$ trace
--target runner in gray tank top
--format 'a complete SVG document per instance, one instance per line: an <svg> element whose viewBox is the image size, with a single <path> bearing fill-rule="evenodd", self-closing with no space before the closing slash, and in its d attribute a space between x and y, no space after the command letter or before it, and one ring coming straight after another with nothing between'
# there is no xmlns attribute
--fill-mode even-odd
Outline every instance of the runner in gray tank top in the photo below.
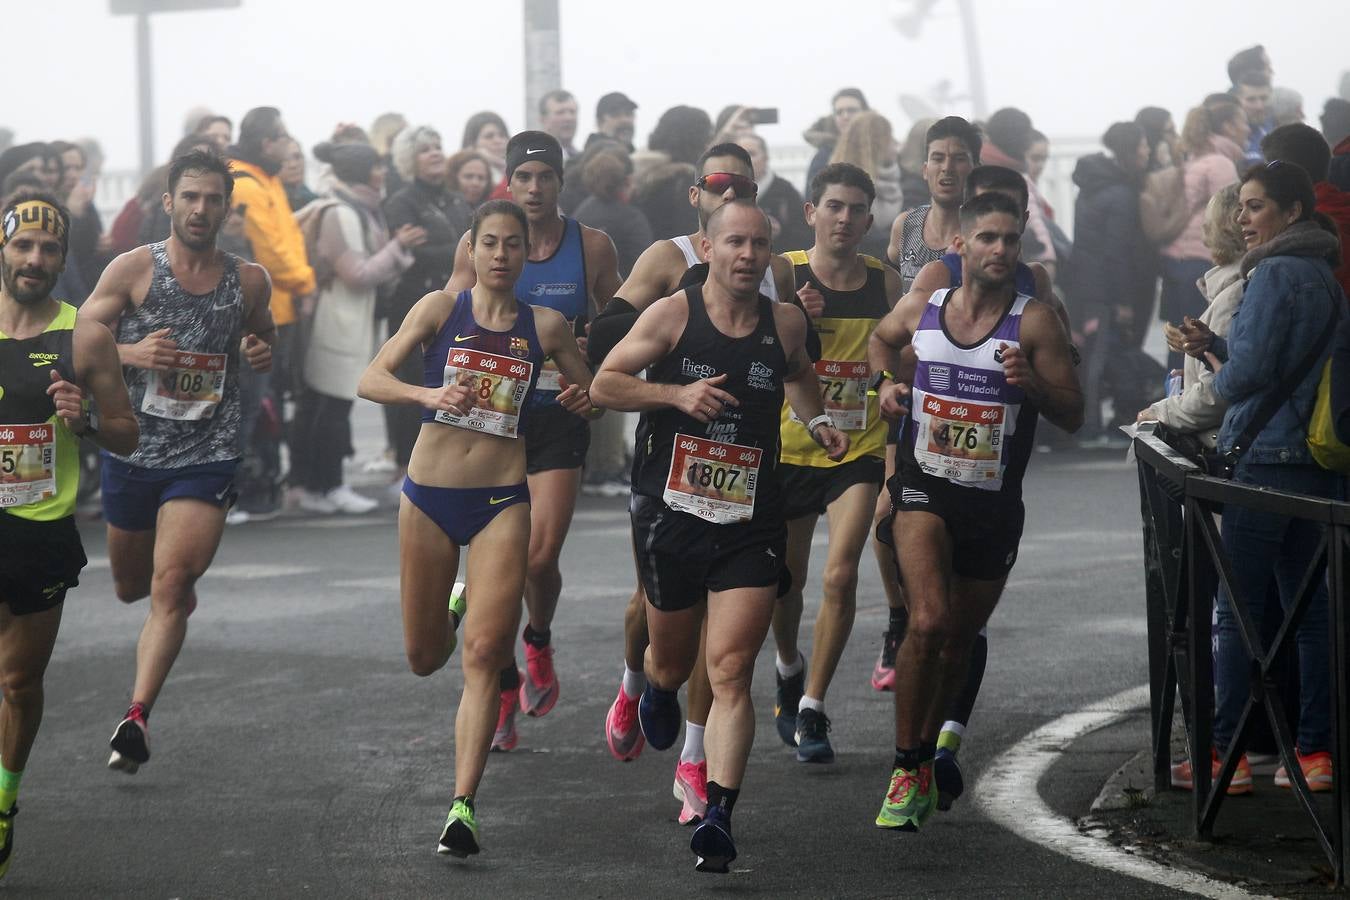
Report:
<svg viewBox="0 0 1350 900"><path fill-rule="evenodd" d="M225 162L213 152L193 151L171 162L167 196L173 230L166 241L124 253L111 263L78 315L103 323L114 332L142 439L137 451L125 456L104 453L102 490L109 558L118 597L128 603L150 596L150 610L138 642L136 678L129 710L114 732L109 767L132 774L149 759L147 717L185 640L187 619L197 604L195 586L215 554L234 493L233 481L240 455L239 365L268 371L275 332L269 310L270 282L265 269L216 249L216 235L229 212L233 180ZM287 149L280 137L273 144L278 157Z"/></svg>

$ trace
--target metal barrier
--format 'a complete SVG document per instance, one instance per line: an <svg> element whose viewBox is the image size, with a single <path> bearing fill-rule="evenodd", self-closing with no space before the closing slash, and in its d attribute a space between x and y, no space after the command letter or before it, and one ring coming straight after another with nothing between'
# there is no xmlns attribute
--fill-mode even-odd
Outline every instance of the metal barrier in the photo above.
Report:
<svg viewBox="0 0 1350 900"><path fill-rule="evenodd" d="M1350 805L1343 785L1350 759L1350 717L1343 708L1350 691L1350 504L1248 486L1209 476L1154 435L1140 436L1133 443L1139 476L1144 538L1154 781L1156 791L1169 790L1171 729L1176 700L1180 697L1194 779L1194 826L1197 837L1208 839L1246 741L1253 716L1263 710L1268 717L1297 801L1309 816L1321 848L1332 865L1336 885L1344 885L1350 865ZM1310 567L1302 575L1297 599L1286 613L1271 646L1265 650L1243 604L1243 586L1237 584L1214 517L1226 506L1237 506L1324 524L1323 535ZM1313 577L1324 560L1329 583L1330 695L1334 781L1332 822L1324 823L1297 762L1285 710L1271 673L1285 653L1294 652L1296 629L1319 582ZM1214 702L1211 642L1211 620L1215 591L1222 584L1233 598L1240 635L1251 664L1251 691L1216 779L1211 778Z"/></svg>

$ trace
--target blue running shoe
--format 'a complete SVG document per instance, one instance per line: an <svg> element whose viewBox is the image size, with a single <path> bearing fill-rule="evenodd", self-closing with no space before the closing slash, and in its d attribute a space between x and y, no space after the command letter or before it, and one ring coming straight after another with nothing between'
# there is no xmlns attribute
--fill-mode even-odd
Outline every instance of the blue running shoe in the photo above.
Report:
<svg viewBox="0 0 1350 900"><path fill-rule="evenodd" d="M933 763L933 770L938 792L937 810L948 811L963 792L964 784L962 772L955 753L946 748L938 748Z"/></svg>
<svg viewBox="0 0 1350 900"><path fill-rule="evenodd" d="M834 753L828 735L830 724L828 717L822 712L807 708L799 711L796 718L795 740L797 745L796 758L799 763L834 763Z"/></svg>
<svg viewBox="0 0 1350 900"><path fill-rule="evenodd" d="M690 846L697 858L695 871L724 874L729 873L729 865L737 855L732 837L729 816L722 807L709 807L703 820L693 832Z"/></svg>
<svg viewBox="0 0 1350 900"><path fill-rule="evenodd" d="M677 692L657 689L649 683L645 689L639 701L638 718L644 738L653 749L660 751L667 749L675 743L680 731L682 715Z"/></svg>

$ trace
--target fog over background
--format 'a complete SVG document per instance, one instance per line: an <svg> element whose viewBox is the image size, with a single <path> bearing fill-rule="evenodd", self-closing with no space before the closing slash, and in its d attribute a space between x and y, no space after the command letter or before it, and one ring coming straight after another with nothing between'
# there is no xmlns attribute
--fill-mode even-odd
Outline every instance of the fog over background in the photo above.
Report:
<svg viewBox="0 0 1350 900"><path fill-rule="evenodd" d="M501 112L513 132L533 124L525 120L521 2L479 3L390 0L362 4L319 0L245 0L239 9L154 15L155 160L164 160L182 131L184 113L201 104L236 121L252 106L275 105L305 148L326 137L339 120L367 125L379 113L392 109L441 129L447 148L458 147L465 118L482 108ZM595 100L608 91L621 90L637 101L639 145L664 109L680 103L704 107L713 117L728 102L780 108L781 124L758 129L774 145L801 143L800 131L829 109L830 95L841 85L859 86L902 138L911 121L900 109L901 93L930 98L937 83L950 80L953 95L967 95L967 68L956 3L942 0L931 9L917 38L904 37L894 21L913 9L913 0L743 0L739 2L634 3L617 0L560 0L563 84L581 103L578 145L592 128ZM1236 50L1262 42L1273 60L1274 84L1300 90L1312 126L1350 61L1328 33L1345 34L1350 17L1345 0L1208 3L1144 0L1121 4L1084 0L975 0L990 112L1005 105L1021 106L1050 138L1096 138L1113 120L1130 119L1145 104L1169 108L1177 121L1207 93L1228 88L1225 63ZM107 0L50 0L11 14L10 42L36 40L51 45L10 89L11 104L0 119L22 141L95 136L105 148L108 170L135 169L138 161L134 18L110 14ZM968 99L940 110L969 116Z"/></svg>

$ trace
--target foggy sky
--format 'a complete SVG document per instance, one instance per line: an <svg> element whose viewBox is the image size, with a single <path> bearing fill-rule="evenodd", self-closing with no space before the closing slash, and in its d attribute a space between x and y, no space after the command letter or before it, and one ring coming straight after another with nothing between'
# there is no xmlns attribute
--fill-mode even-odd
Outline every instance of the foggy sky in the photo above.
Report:
<svg viewBox="0 0 1350 900"><path fill-rule="evenodd" d="M440 129L447 147L458 147L465 118L482 108L499 111L514 132L534 123L525 121L520 2L398 0L364 4L318 0L245 0L239 10L162 14L153 18L157 161L164 158L182 132L183 113L199 104L237 119L252 105L280 106L291 131L307 147L325 137L339 120L365 124L390 108ZM580 142L590 129L597 97L618 89L637 100L640 143L663 109L681 103L704 107L713 117L727 103L780 107L782 124L759 129L773 145L799 142L801 130L826 110L836 87L856 84L903 135L910 123L897 102L901 92L925 96L944 78L965 94L968 76L955 2L939 1L917 40L904 37L892 24L912 0L758 0L664 3L611 0L561 0L563 83L581 100ZM1168 107L1177 121L1208 92L1227 88L1225 62L1236 49L1263 42L1273 59L1276 84L1300 90L1312 126L1350 61L1328 38L1329 27L1343 34L1349 17L1344 0L1221 4L1152 0L1120 4L1086 0L976 0L990 109L1016 104L1051 138L1095 138L1114 120L1129 119L1144 104ZM14 76L0 123L15 130L19 141L96 136L107 151L109 169L135 168L138 159L133 22L109 13L107 0L51 0L19 10L18 0L7 0L6 18L12 38L51 43L43 63ZM941 111L970 115L965 102Z"/></svg>

